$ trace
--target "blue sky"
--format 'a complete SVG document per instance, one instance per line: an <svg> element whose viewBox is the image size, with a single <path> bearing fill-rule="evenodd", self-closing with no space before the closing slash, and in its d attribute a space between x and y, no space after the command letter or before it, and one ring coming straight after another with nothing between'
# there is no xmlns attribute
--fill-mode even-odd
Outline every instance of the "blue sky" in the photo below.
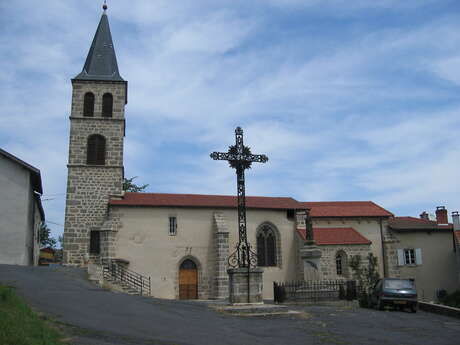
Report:
<svg viewBox="0 0 460 345"><path fill-rule="evenodd" d="M372 200L396 214L417 216L424 210L433 213L436 206L445 205L449 212L460 209L459 157L460 97L460 2L433 0L353 0L249 0L109 1L108 14L121 75L130 83L126 111L125 176L139 176L138 183L149 183L149 192L235 194L235 174L225 163L212 161L208 154L214 150L225 151L234 140L234 127L243 126L246 144L256 153L266 153L270 160L266 165L256 164L247 174L247 195L290 196L302 201ZM33 2L16 0L0 2L0 59L2 66L0 77L0 147L41 169L44 185L44 205L49 224L55 235L61 232L64 217L71 87L70 80L81 71L101 14L101 1L78 0Z"/></svg>

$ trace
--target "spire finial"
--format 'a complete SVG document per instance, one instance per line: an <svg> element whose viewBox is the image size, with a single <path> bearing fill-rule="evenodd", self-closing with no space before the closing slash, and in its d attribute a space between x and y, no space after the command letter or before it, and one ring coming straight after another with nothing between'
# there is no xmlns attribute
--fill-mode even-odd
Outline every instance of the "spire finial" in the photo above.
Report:
<svg viewBox="0 0 460 345"><path fill-rule="evenodd" d="M106 11L108 7L106 3L106 0L104 0L104 3L102 7L105 13L105 11Z"/></svg>

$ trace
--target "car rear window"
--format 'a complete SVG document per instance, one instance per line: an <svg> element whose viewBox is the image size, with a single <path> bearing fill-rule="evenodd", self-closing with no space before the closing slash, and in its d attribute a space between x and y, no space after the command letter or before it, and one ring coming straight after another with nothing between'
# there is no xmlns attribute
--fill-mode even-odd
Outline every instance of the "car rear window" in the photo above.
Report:
<svg viewBox="0 0 460 345"><path fill-rule="evenodd" d="M414 282L410 280L385 280L384 283L384 287L390 289L412 289L414 286Z"/></svg>

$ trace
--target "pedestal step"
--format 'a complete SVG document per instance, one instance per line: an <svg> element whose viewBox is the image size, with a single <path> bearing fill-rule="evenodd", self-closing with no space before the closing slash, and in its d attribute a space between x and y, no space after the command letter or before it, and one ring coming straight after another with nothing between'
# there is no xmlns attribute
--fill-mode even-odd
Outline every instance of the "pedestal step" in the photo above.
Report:
<svg viewBox="0 0 460 345"><path fill-rule="evenodd" d="M212 308L218 311L236 315L247 316L270 316L295 314L299 312L294 311L290 311L287 306L282 305L258 304L242 304L240 305L226 305L212 306Z"/></svg>

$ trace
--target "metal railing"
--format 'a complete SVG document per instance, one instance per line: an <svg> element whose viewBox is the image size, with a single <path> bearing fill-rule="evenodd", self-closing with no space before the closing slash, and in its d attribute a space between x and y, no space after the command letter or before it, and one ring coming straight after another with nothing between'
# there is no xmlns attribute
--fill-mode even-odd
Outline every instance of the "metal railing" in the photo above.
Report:
<svg viewBox="0 0 460 345"><path fill-rule="evenodd" d="M151 295L151 278L142 275L125 267L114 260L110 259L105 259L107 260L102 260L103 272L103 277L106 279L110 279L116 283L118 283L123 286L126 286L131 289L137 291L141 295Z"/></svg>
<svg viewBox="0 0 460 345"><path fill-rule="evenodd" d="M315 302L341 300L352 300L357 298L357 288L356 281L352 280L323 280L321 281L306 281L274 282L274 300L276 303L291 302Z"/></svg>

